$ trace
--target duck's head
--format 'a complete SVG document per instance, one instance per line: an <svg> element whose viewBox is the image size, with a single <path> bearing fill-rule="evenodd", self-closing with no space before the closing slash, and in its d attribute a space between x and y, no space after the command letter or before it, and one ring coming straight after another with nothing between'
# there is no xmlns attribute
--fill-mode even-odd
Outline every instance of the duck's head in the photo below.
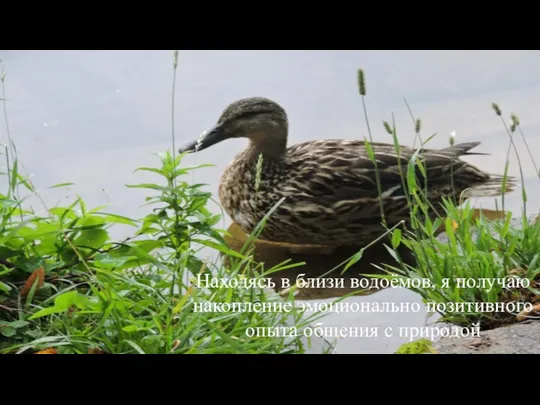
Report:
<svg viewBox="0 0 540 405"><path fill-rule="evenodd" d="M232 103L223 111L216 124L203 133L199 138L180 149L180 153L187 152L197 152L230 138L250 138L250 146L261 152L282 154L285 149L287 141L288 122L286 112L280 105L273 101L262 97L253 97L238 100Z"/></svg>

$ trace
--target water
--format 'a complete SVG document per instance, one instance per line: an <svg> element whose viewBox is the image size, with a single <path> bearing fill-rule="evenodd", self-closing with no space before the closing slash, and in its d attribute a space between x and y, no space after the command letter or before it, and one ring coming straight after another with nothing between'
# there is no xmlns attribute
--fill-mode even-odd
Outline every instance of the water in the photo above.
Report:
<svg viewBox="0 0 540 405"><path fill-rule="evenodd" d="M456 142L479 140L483 144L477 149L492 155L467 158L486 170L502 173L508 145L508 134L490 106L493 101L499 104L507 120L512 112L518 114L533 155L540 149L540 117L536 111L540 102L540 51L180 51L178 64L175 113L177 145L193 140L214 123L227 104L241 97L266 96L279 102L287 109L290 120L290 143L327 138L362 138L368 135L356 82L356 69L364 69L367 81L367 105L374 141L391 141L382 126L382 120L391 121L394 112L400 142L412 144L414 127L403 97L407 100L415 116L422 118L422 133L426 137L436 132L441 134L432 141L432 146L445 146L452 131L456 132ZM138 217L143 211L145 191L128 189L124 185L154 179L151 175L133 172L136 167L159 164L155 155L171 146L171 93L173 56L171 51L0 51L7 72L6 86L10 127L24 168L49 204L53 204L78 192L92 206L108 204L111 212ZM326 326L424 326L426 313L334 313L324 320ZM209 184L209 190L215 194L223 167L245 146L246 140L232 140L189 157L187 164L211 162L217 166L198 171L194 180ZM407 338L348 339L338 341L339 353L391 353ZM539 192L535 174L522 140L517 141L525 173L530 211L538 211ZM387 289L376 294L353 298L358 301L420 302L419 296L402 289ZM519 192L506 199L506 205L519 212L522 197ZM46 190L50 185L67 181L77 183L71 190ZM494 208L493 199L474 201L479 208ZM510 167L510 175L520 176L514 157ZM6 132L2 126L2 142L7 143Z"/></svg>

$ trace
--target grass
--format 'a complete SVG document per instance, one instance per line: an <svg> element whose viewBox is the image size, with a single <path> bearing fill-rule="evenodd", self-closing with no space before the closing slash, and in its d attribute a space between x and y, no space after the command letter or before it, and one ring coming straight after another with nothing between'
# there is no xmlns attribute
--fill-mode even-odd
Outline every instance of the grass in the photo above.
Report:
<svg viewBox="0 0 540 405"><path fill-rule="evenodd" d="M540 174L528 145L516 114L511 113L511 125L506 124L499 106L493 102L492 108L501 119L510 139L502 183L502 208L497 219L473 209L468 201L445 199L440 206L434 207L427 197L429 178L428 173L419 156L415 156L401 172L410 212L410 225L408 229L390 229L389 243L384 245L399 264L395 265L382 264L376 267L388 273L370 277L401 280L405 286L409 280L421 278L430 281L425 285L416 283L408 288L420 295L426 304L429 312L440 314L440 321L465 327L478 326L481 331L532 318L540 319L540 222L527 216L527 196L522 165L514 140L516 131L520 133L539 178ZM510 190L509 163L511 149L516 153L520 176L523 207L521 215L517 217L505 209L505 193ZM391 136L398 155L399 145L395 123L391 125L383 121L383 126ZM432 137L423 142L420 136L421 121L415 118L407 103L421 147L425 147ZM412 264L404 262L397 247L405 247L416 258ZM365 77L360 69L359 74L359 86L365 112ZM436 208L439 213L437 217L426 215L431 208ZM375 161L372 151L369 156ZM446 235L441 237L440 230ZM368 145L368 153L372 148Z"/></svg>
<svg viewBox="0 0 540 405"><path fill-rule="evenodd" d="M285 300L273 291L268 275L302 264L286 261L269 269L254 260L254 242L273 210L269 212L239 252L231 250L224 241L224 231L216 227L222 216L213 214L207 207L211 197L202 184L191 184L185 178L206 166L186 167L181 163L185 155L176 155L174 113L172 117L172 151L159 154L159 166L138 168L156 175L156 182L127 186L146 189L151 194L145 202L154 208L140 220L105 212L105 207L88 208L82 198L77 198L68 206L47 207L44 201L45 214L39 214L24 204L28 196L39 194L29 179L21 175L16 150L7 123L5 88L2 97L9 145L5 147L7 188L0 196L0 353L30 353L44 351L59 353L165 353L178 354L201 353L304 353L313 331L306 333L320 313L307 317L294 305L296 285L291 286ZM526 214L527 197L519 158L523 205L521 221L515 223L502 198L503 220L476 214L470 205L447 199L439 209L438 219L425 215L431 207L425 195L430 185L424 180L428 174L418 153L409 163L400 168L410 210L411 226L387 228L386 247L398 265L380 264L386 275L365 275L401 281L423 278L429 281L429 286L408 287L422 296L429 309L439 313L442 321L464 326L478 325L484 330L515 322L525 316L517 304L536 305L539 301L540 277L540 221L531 221ZM519 131L536 168L516 114L511 114L511 124L507 125L498 106L494 105L494 111L501 119L510 137L504 176L508 175L510 151L518 153L513 140ZM376 164L366 103L366 86L364 72L358 71L359 90L370 139L366 140L368 152ZM130 227L132 236L120 241L110 239L111 228L119 226ZM399 144L394 117L391 123L382 123L399 154ZM407 103L420 145L425 146L433 137L421 138L421 119L416 119ZM200 250L205 247L220 253L226 260L202 260ZM171 108L174 112L178 50L173 53L173 78ZM360 259L369 245L340 265L346 270ZM399 252L404 248L413 254L415 263L406 262ZM399 353L422 352L424 347L403 348ZM441 229L446 231L446 240L439 235ZM384 190L377 175L379 193Z"/></svg>
<svg viewBox="0 0 540 405"><path fill-rule="evenodd" d="M295 307L293 294L285 301L268 286L266 274L288 267L287 263L264 271L253 259L251 249L241 253L230 250L223 239L224 232L216 227L222 216L213 214L208 208L210 193L203 191L204 184L189 184L187 175L205 166L185 167L182 163L183 155L175 155L174 118L172 124L173 151L159 154L160 165L136 169L155 174L155 182L127 186L146 189L152 194L144 201L153 208L144 218L133 219L106 212L104 207L88 208L82 198L77 198L68 206L47 207L42 199L46 213L41 215L25 205L26 197L40 194L28 179L21 175L16 151L9 132L10 148L5 148L8 188L0 197L0 353L44 353L77 354L94 353L123 354L304 353L308 348L311 334L303 332L318 315L307 317ZM231 259L227 267L219 259L203 261L199 251L207 246ZM121 241L111 240L111 229L118 226L129 227L131 236ZM172 107L174 111L174 86L178 54L175 50Z"/></svg>

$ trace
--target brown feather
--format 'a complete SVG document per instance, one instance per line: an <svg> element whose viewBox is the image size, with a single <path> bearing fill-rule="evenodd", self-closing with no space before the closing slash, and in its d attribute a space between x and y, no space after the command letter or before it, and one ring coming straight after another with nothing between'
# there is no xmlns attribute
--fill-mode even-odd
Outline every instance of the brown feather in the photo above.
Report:
<svg viewBox="0 0 540 405"><path fill-rule="evenodd" d="M247 233L251 232L264 215L284 196L284 201L269 219L260 237L265 240L291 243L343 245L369 243L383 232L375 167L368 154L363 141L339 140L305 142L291 146L280 159L263 158L261 177L259 189L255 190L256 164L258 155L249 148L238 156L225 170L220 188L220 197L226 211ZM443 196L458 198L465 189L483 184L490 179L490 175L458 158L467 152L465 145L455 145L452 150L425 150L417 156L426 167L431 202L436 205L441 202ZM407 166L416 150L402 147L398 157L392 144L373 144L379 171L384 210L388 227L409 219L409 212L400 170L406 180ZM421 188L425 186L423 174L416 168L417 180ZM452 194L451 172L455 190Z"/></svg>

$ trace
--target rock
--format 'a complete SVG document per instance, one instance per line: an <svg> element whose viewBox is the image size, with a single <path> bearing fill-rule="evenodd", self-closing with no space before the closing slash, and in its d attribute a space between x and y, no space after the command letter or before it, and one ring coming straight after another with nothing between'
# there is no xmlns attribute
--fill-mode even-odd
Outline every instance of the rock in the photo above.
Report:
<svg viewBox="0 0 540 405"><path fill-rule="evenodd" d="M458 339L454 338L444 338L434 343L433 348L440 354L540 354L540 320L534 320L481 332L479 337L470 337Z"/></svg>

